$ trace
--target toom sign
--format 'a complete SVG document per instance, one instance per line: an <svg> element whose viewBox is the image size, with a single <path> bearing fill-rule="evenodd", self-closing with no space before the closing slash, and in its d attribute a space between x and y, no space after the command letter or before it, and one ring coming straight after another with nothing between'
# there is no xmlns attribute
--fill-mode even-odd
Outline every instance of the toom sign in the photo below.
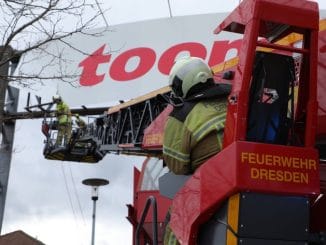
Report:
<svg viewBox="0 0 326 245"><path fill-rule="evenodd" d="M112 54L105 54L104 51L106 44L103 45L89 56L79 63L79 67L82 67L82 71L79 82L83 86L90 86L98 84L105 80L106 76L113 81L120 82L126 82L141 78L144 75L154 69L163 75L168 75L174 61L180 54L185 52L189 55L203 58L204 59L208 58L208 65L213 66L224 61L229 51L234 49L239 50L241 43L241 39L233 41L216 41L212 44L211 51L209 54L205 45L197 42L185 42L168 47L159 57L155 50L149 47L140 47L127 50L123 52L113 59ZM105 73L101 74L97 74L98 67L103 64L110 64L109 70ZM129 62L134 59L138 59L138 63L133 69L129 70L127 68ZM156 63L158 65L154 67Z"/></svg>

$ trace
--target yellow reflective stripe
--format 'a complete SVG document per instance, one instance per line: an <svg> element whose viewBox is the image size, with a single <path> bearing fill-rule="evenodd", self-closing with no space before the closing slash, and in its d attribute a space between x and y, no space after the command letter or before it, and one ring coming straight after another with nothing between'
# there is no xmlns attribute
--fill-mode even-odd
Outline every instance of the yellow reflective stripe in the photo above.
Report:
<svg viewBox="0 0 326 245"><path fill-rule="evenodd" d="M169 238L169 245L177 245L177 241L175 236L171 231Z"/></svg>
<svg viewBox="0 0 326 245"><path fill-rule="evenodd" d="M185 154L177 151L164 145L163 148L163 154L167 155L176 159L179 161L185 162L189 162L190 160L190 156L189 154Z"/></svg>
<svg viewBox="0 0 326 245"><path fill-rule="evenodd" d="M221 72L227 69L231 68L235 66L239 63L239 57L236 57L231 59L216 65L212 67L212 69L214 74L217 73Z"/></svg>
<svg viewBox="0 0 326 245"><path fill-rule="evenodd" d="M237 237L229 230L227 230L227 234L226 245L238 245Z"/></svg>
<svg viewBox="0 0 326 245"><path fill-rule="evenodd" d="M236 234L235 236L234 232L236 233L238 232L239 218L239 211L240 199L240 195L239 193L230 197L228 201L227 221L228 224L230 228L227 231L227 240L226 245L236 245L238 244ZM231 230L232 228L232 232Z"/></svg>
<svg viewBox="0 0 326 245"><path fill-rule="evenodd" d="M208 121L200 127L195 131L193 133L194 138L198 141L197 142L201 140L207 133L208 132L212 131L212 129L216 129L219 130L223 128L224 128L224 123L226 115L226 113L225 112L213 118Z"/></svg>
<svg viewBox="0 0 326 245"><path fill-rule="evenodd" d="M227 218L229 226L231 227L233 231L237 233L238 231L238 227L239 211L240 195L239 193L230 197L228 203L228 218Z"/></svg>
<svg viewBox="0 0 326 245"><path fill-rule="evenodd" d="M169 223L166 227L166 229L164 237L164 245L178 245L179 243L176 238L176 237L173 232L169 225Z"/></svg>
<svg viewBox="0 0 326 245"><path fill-rule="evenodd" d="M319 26L319 31L322 31L326 30L326 19L322 19L321 21L320 19Z"/></svg>
<svg viewBox="0 0 326 245"><path fill-rule="evenodd" d="M217 140L218 148L221 149L222 149L223 143L223 134L219 133L217 135Z"/></svg>

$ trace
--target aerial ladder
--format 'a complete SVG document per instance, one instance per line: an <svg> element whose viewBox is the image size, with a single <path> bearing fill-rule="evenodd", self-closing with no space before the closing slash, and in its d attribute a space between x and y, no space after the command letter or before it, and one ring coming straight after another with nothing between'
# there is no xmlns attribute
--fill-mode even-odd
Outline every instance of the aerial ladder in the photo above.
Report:
<svg viewBox="0 0 326 245"><path fill-rule="evenodd" d="M286 0L245 0L214 30L216 34L225 31L243 34L243 42L237 58L212 68L217 82L221 81L232 83L232 91L229 97L223 148L219 153L207 161L191 176L177 176L167 171L160 159L162 155L162 142L165 122L173 107L173 102L170 97L170 89L166 87L135 99L112 107L88 126L82 137L73 141L60 157L50 143L46 144L44 155L49 159L76 161L75 156L82 153L76 149L85 143L81 148L88 149L87 153L99 158L78 158L79 161L94 163L102 159L106 153L117 153L150 156L144 162L142 170L134 169L134 197L133 204L128 206L128 219L133 226L133 244L162 244L165 226L168 220L173 231L181 244L248 244L252 245L261 244L285 245L300 244L325 244L326 218L326 119L326 102L319 94L317 102L317 84L319 92L324 93L325 58L321 50L326 47L325 33L319 33L319 12L317 3L303 0L290 1ZM169 219L166 218L169 207L173 207ZM46 138L51 140L50 132Z"/></svg>

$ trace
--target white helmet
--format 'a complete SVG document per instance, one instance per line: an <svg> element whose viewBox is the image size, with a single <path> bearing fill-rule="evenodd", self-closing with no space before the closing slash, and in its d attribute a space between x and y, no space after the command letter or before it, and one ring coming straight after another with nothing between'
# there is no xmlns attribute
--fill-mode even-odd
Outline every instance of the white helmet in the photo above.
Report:
<svg viewBox="0 0 326 245"><path fill-rule="evenodd" d="M56 94L57 95L54 95L52 99L54 100L52 101L56 103L57 102L63 101L62 100L61 96Z"/></svg>
<svg viewBox="0 0 326 245"><path fill-rule="evenodd" d="M207 65L203 59L196 57L186 57L188 58L183 58L176 61L170 72L169 77L169 86L171 87L174 94L179 97L186 98L189 91L192 87L200 83L204 83L208 81L208 79L213 79L213 75L212 71L208 65Z"/></svg>

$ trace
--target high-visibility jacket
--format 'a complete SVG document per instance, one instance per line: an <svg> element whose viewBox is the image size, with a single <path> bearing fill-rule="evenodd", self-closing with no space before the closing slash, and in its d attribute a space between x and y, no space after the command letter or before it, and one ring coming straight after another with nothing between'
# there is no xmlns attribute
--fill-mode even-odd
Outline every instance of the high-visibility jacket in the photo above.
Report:
<svg viewBox="0 0 326 245"><path fill-rule="evenodd" d="M221 150L223 141L224 125L226 116L227 104L227 100L225 96L214 99L207 99L195 102L185 102L181 108L175 107L169 117L165 126L163 145L163 158L170 170L176 174L192 174L196 168L206 160L217 153Z"/></svg>
<svg viewBox="0 0 326 245"><path fill-rule="evenodd" d="M56 108L56 115L58 120L59 126L60 124L62 125L67 124L71 124L71 112L67 104L63 102L58 102Z"/></svg>
<svg viewBox="0 0 326 245"><path fill-rule="evenodd" d="M77 126L80 128L85 128L86 126L86 125L85 121L80 118L76 118L75 123L76 121Z"/></svg>

